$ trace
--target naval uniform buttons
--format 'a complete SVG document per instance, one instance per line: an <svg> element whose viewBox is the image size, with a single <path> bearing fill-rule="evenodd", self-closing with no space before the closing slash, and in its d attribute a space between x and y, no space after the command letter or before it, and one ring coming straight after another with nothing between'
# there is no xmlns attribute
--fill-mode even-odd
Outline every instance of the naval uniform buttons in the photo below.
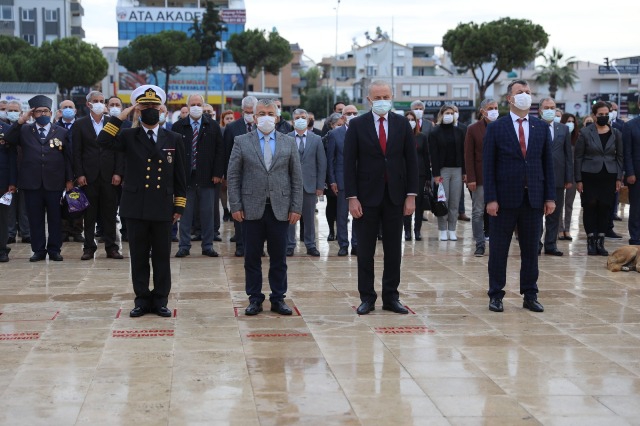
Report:
<svg viewBox="0 0 640 426"><path fill-rule="evenodd" d="M160 185L157 185L157 189L160 189Z"/></svg>
<svg viewBox="0 0 640 426"><path fill-rule="evenodd" d="M158 168L158 172L161 172L163 170L160 168Z"/></svg>
<svg viewBox="0 0 640 426"><path fill-rule="evenodd" d="M158 175L157 180L161 180L161 177L159 176Z"/></svg>
<svg viewBox="0 0 640 426"><path fill-rule="evenodd" d="M150 171L152 169L149 167L147 167L147 171Z"/></svg>
<svg viewBox="0 0 640 426"><path fill-rule="evenodd" d="M145 184L145 188L149 188L149 185L147 184Z"/></svg>
<svg viewBox="0 0 640 426"><path fill-rule="evenodd" d="M147 174L146 179L149 179L151 177L148 175Z"/></svg>
<svg viewBox="0 0 640 426"><path fill-rule="evenodd" d="M148 163L152 162L151 161L151 159L148 159Z"/></svg>
<svg viewBox="0 0 640 426"><path fill-rule="evenodd" d="M162 162L162 160L159 160L158 163L161 164Z"/></svg>

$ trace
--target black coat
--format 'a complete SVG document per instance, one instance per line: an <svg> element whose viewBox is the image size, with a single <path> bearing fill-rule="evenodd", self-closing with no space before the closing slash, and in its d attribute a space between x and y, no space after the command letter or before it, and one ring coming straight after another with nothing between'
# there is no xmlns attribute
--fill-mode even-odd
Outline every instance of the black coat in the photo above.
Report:
<svg viewBox="0 0 640 426"><path fill-rule="evenodd" d="M217 177L222 178L224 173L226 159L221 130L219 124L215 121L203 115L200 120L200 125L198 133L197 151L196 160L196 173L192 181L191 176L192 147L193 131L190 117L179 120L172 125L172 131L181 135L183 142L185 153L185 170L187 177L187 182L188 186L196 185L203 187L214 187L213 177Z"/></svg>
<svg viewBox="0 0 640 426"><path fill-rule="evenodd" d="M119 213L122 217L152 221L171 221L174 213L182 214L186 203L186 179L184 167L185 161L184 145L179 134L160 128L156 144L151 143L143 127L139 127L120 130L121 120L112 116L98 136L97 141L99 146L124 153L125 163L125 172Z"/></svg>
<svg viewBox="0 0 640 426"><path fill-rule="evenodd" d="M455 143L456 167L462 167L462 174L465 174L464 153L464 146L465 134L461 128L452 125L438 125L433 129L429 135L429 151L433 176L441 176L441 169L443 168L448 144ZM443 126L447 126L453 129L454 140L449 140L448 136L443 130Z"/></svg>
<svg viewBox="0 0 640 426"><path fill-rule="evenodd" d="M0 122L0 197L7 191L9 185L17 186L17 150L12 146L5 142L4 136L11 127L7 124Z"/></svg>
<svg viewBox="0 0 640 426"><path fill-rule="evenodd" d="M248 133L247 124L242 117L229 124L225 127L224 136L225 160L224 165L224 174L226 177L226 174L230 157L233 148L235 137Z"/></svg>
<svg viewBox="0 0 640 426"><path fill-rule="evenodd" d="M88 183L92 183L100 176L104 181L110 182L114 174L122 177L124 174L124 155L120 152L107 149L97 144L97 136L94 129L91 114L75 121L71 129L73 142L73 169L76 178L84 175ZM107 123L103 117L103 124Z"/></svg>

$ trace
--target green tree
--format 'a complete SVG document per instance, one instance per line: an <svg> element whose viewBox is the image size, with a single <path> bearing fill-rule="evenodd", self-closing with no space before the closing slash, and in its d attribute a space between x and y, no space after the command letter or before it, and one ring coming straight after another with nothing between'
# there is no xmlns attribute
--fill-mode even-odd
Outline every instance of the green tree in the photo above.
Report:
<svg viewBox="0 0 640 426"><path fill-rule="evenodd" d="M451 54L452 63L464 72L470 71L478 84L479 98L483 100L486 91L495 81L502 72L508 72L515 68L522 68L535 59L544 49L548 42L548 35L541 26L534 24L530 20L504 18L486 23L478 24L473 22L461 23L454 29L448 31L443 37L443 49Z"/></svg>
<svg viewBox="0 0 640 426"><path fill-rule="evenodd" d="M545 61L545 65L537 65L538 71L534 76L537 83L542 84L548 84L549 93L551 98L555 99L556 94L559 88L564 89L568 87L573 88L578 76L574 68L576 58L572 56L563 60L565 54L553 47L550 55L541 54Z"/></svg>
<svg viewBox="0 0 640 426"><path fill-rule="evenodd" d="M255 78L262 69L269 73L276 74L288 63L294 58L288 41L279 35L275 30L269 33L268 40L265 36L265 30L254 29L231 35L226 45L233 57L240 70L243 80L243 96L246 96L248 91L248 81L249 77Z"/></svg>
<svg viewBox="0 0 640 426"><path fill-rule="evenodd" d="M206 1L206 10L200 23L196 16L193 26L190 28L193 32L191 37L198 42L200 49L200 55L199 60L205 62L205 100L208 96L208 89L210 65L210 60L219 49L217 45L222 39L222 33L227 29L222 23L218 10L212 1Z"/></svg>
<svg viewBox="0 0 640 426"><path fill-rule="evenodd" d="M48 42L44 42L37 51L35 62L38 74L42 78L57 83L61 92L68 98L73 87L78 86L93 86L107 75L108 63L97 45L87 43L75 37L67 37Z"/></svg>
<svg viewBox="0 0 640 426"><path fill-rule="evenodd" d="M145 71L153 76L157 85L159 82L158 73L162 71L165 75L164 88L165 92L169 93L169 81L171 76L177 74L182 66L190 66L196 64L200 56L200 46L196 40L189 37L182 31L169 30L154 34L137 36L130 44L119 51L118 58L119 63L132 72Z"/></svg>
<svg viewBox="0 0 640 426"><path fill-rule="evenodd" d="M34 81L34 78L40 81L45 77L40 76L36 78L37 70L33 62L37 49L21 38L10 36L0 35L0 81L12 82L23 81Z"/></svg>

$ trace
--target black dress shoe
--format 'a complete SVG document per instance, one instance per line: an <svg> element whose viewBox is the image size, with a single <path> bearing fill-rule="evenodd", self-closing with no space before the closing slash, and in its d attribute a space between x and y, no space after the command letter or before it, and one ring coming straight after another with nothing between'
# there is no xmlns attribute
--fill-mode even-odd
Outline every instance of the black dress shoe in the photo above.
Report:
<svg viewBox="0 0 640 426"><path fill-rule="evenodd" d="M490 301L489 306L489 310L495 312L502 312L504 311L502 299L496 298L491 298Z"/></svg>
<svg viewBox="0 0 640 426"><path fill-rule="evenodd" d="M107 252L106 255L107 258L116 259L123 259L123 256L117 249L113 249L113 250Z"/></svg>
<svg viewBox="0 0 640 426"><path fill-rule="evenodd" d="M35 253L30 257L29 261L32 262L34 262L41 261L46 259L46 254L41 254Z"/></svg>
<svg viewBox="0 0 640 426"><path fill-rule="evenodd" d="M179 249L175 256L175 257L182 258L190 255L190 251L186 249Z"/></svg>
<svg viewBox="0 0 640 426"><path fill-rule="evenodd" d="M219 242L223 241L222 240L220 236L214 236L213 241Z"/></svg>
<svg viewBox="0 0 640 426"><path fill-rule="evenodd" d="M27 244L31 243L31 238L29 237L23 237L21 240L21 242Z"/></svg>
<svg viewBox="0 0 640 426"><path fill-rule="evenodd" d="M475 257L480 257L484 256L485 252L485 247L483 246L476 246L476 248L474 254Z"/></svg>
<svg viewBox="0 0 640 426"><path fill-rule="evenodd" d="M55 253L49 253L49 259L53 261L63 261L63 256L59 253Z"/></svg>
<svg viewBox="0 0 640 426"><path fill-rule="evenodd" d="M537 312L542 312L544 311L544 307L536 300L538 299L529 299L525 298L523 301L523 308L529 309L530 311Z"/></svg>
<svg viewBox="0 0 640 426"><path fill-rule="evenodd" d="M236 237L235 235L231 237L230 237L229 241L232 242L236 242L237 240L236 241Z"/></svg>
<svg viewBox="0 0 640 426"><path fill-rule="evenodd" d="M244 250L242 249L236 249L235 252L235 256L238 257L244 257Z"/></svg>
<svg viewBox="0 0 640 426"><path fill-rule="evenodd" d="M552 249L545 249L545 255L562 256L563 254L564 253L556 248Z"/></svg>
<svg viewBox="0 0 640 426"><path fill-rule="evenodd" d="M136 306L135 308L130 311L130 317L140 317L146 314L148 311L147 309L139 306Z"/></svg>
<svg viewBox="0 0 640 426"><path fill-rule="evenodd" d="M307 250L307 255L315 257L319 257L320 256L320 252L316 249L318 248L312 248Z"/></svg>
<svg viewBox="0 0 640 426"><path fill-rule="evenodd" d="M365 315L369 313L370 312L375 310L375 302L371 302L365 301L360 304L356 311L358 315Z"/></svg>
<svg viewBox="0 0 640 426"><path fill-rule="evenodd" d="M217 257L220 255L213 249L202 250L202 255L212 257Z"/></svg>
<svg viewBox="0 0 640 426"><path fill-rule="evenodd" d="M0 262L5 263L9 261L9 258L7 253L2 252L1 254L0 252Z"/></svg>
<svg viewBox="0 0 640 426"><path fill-rule="evenodd" d="M172 314L171 310L166 307L160 307L155 310L155 312L158 316L165 317L171 317L172 315Z"/></svg>
<svg viewBox="0 0 640 426"><path fill-rule="evenodd" d="M351 253L351 255L357 256L357 246L352 246Z"/></svg>
<svg viewBox="0 0 640 426"><path fill-rule="evenodd" d="M179 242L179 239L176 237L172 237L171 241L174 242ZM121 240L124 241L124 240L125 239Z"/></svg>
<svg viewBox="0 0 640 426"><path fill-rule="evenodd" d="M385 310L391 311L400 314L407 314L410 312L397 300L393 301L392 301L385 303L383 303L382 309Z"/></svg>
<svg viewBox="0 0 640 426"><path fill-rule="evenodd" d="M415 234L415 240L418 241L422 241L421 233L417 232Z"/></svg>
<svg viewBox="0 0 640 426"><path fill-rule="evenodd" d="M286 249L286 256L290 257L293 256L294 252L294 249L290 248Z"/></svg>
<svg viewBox="0 0 640 426"><path fill-rule="evenodd" d="M338 256L347 256L348 254L348 249L346 247L342 247L339 249Z"/></svg>
<svg viewBox="0 0 640 426"><path fill-rule="evenodd" d="M127 235L122 235L121 237L121 241L124 242L128 242L129 240Z"/></svg>
<svg viewBox="0 0 640 426"><path fill-rule="evenodd" d="M93 259L95 251L96 250L90 249L83 249L83 253L80 259L83 260L89 260Z"/></svg>
<svg viewBox="0 0 640 426"><path fill-rule="evenodd" d="M14 237L8 237L7 244L11 244L16 243L16 238Z"/></svg>
<svg viewBox="0 0 640 426"><path fill-rule="evenodd" d="M330 233L327 238L327 241L335 241L335 235L334 233Z"/></svg>
<svg viewBox="0 0 640 426"><path fill-rule="evenodd" d="M409 232L410 233L405 232L405 241L410 241L412 240L411 233Z"/></svg>
<svg viewBox="0 0 640 426"><path fill-rule="evenodd" d="M263 311L262 304L263 303L255 302L251 302L247 308L245 310L245 315L252 316L257 315L258 313Z"/></svg>
<svg viewBox="0 0 640 426"><path fill-rule="evenodd" d="M275 301L271 301L271 308L270 310L277 313L281 315L292 315L292 311L283 300L273 300Z"/></svg>
<svg viewBox="0 0 640 426"><path fill-rule="evenodd" d="M383 239L383 236L380 234L377 235L377 240L380 241Z"/></svg>

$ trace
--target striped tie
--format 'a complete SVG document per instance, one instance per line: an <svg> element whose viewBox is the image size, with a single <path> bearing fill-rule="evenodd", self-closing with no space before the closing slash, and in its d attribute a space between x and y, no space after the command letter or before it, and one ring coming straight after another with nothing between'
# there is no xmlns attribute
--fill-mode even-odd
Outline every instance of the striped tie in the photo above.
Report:
<svg viewBox="0 0 640 426"><path fill-rule="evenodd" d="M196 164L197 146L199 133L198 130L198 122L194 122L193 127L192 151L191 165L191 169L194 170L196 169Z"/></svg>

